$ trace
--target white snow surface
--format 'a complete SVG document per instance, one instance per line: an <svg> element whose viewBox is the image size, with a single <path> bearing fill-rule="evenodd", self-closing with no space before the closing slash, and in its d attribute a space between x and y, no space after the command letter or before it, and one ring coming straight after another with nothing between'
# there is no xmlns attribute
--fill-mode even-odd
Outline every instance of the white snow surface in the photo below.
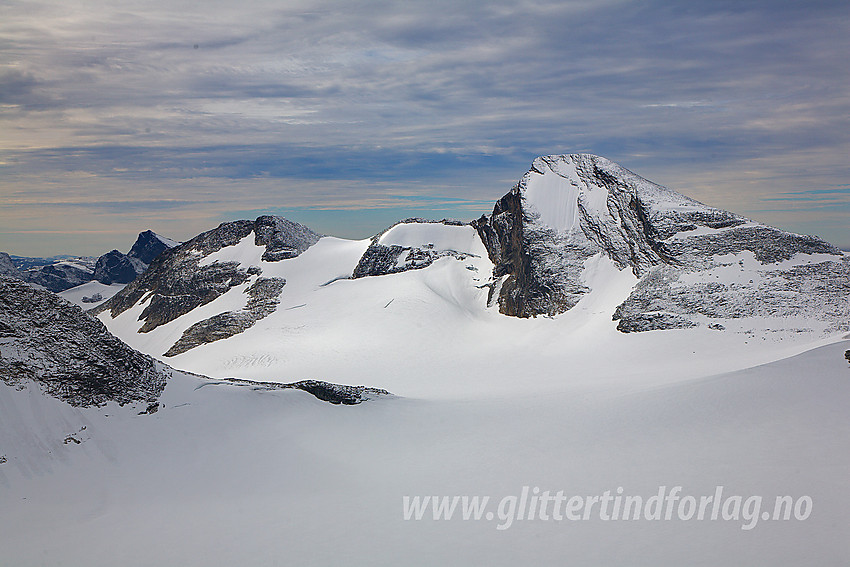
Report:
<svg viewBox="0 0 850 567"><path fill-rule="evenodd" d="M109 285L94 280L58 293L58 295L70 302L81 307L86 310L96 306L110 298L127 285L125 284L113 284ZM101 294L103 300L96 302L89 303L81 301L83 297L91 297L97 293Z"/></svg>
<svg viewBox="0 0 850 567"><path fill-rule="evenodd" d="M431 247L435 250L440 251L447 250L472 252L478 255L486 255L486 250L480 240L475 229L467 225L462 226L448 225L440 223L429 223L414 222L410 223L400 223L390 228L379 238L378 243L385 246L390 246L394 245L414 248Z"/></svg>
<svg viewBox="0 0 850 567"><path fill-rule="evenodd" d="M536 386L539 364L516 376L512 395L456 397L452 399L382 398L351 407L330 405L298 391L265 391L213 382L178 373L170 380L161 400L165 406L153 415L136 415L144 406L75 409L30 389L19 391L0 383L0 488L0 547L6 565L134 566L333 565L563 565L626 565L753 566L846 565L850 554L845 528L850 520L850 492L847 488L850 384L844 342L816 349L786 360L733 373L696 378L687 369L688 352L668 351L682 363L663 386L643 380L626 357L620 363L630 387L576 379L575 368L550 366L562 378L558 390L542 393ZM403 520L403 496L490 495L492 513L504 496L519 496L523 486L570 496L600 495L605 491L650 497L661 487L682 486L683 495L712 495L719 484L727 495L762 496L769 510L776 495L810 496L814 510L806 521L760 521L752 530L742 530L743 521L600 521L515 521L508 530L496 530L499 520L432 520ZM465 364L450 377L432 376L436 380L462 380L472 368ZM407 368L429 361L410 352Z"/></svg>
<svg viewBox="0 0 850 567"><path fill-rule="evenodd" d="M158 234L154 233L154 236L161 242L169 248L173 248L181 244L180 242L171 239Z"/></svg>
<svg viewBox="0 0 850 567"><path fill-rule="evenodd" d="M579 200L590 215L602 219L611 219L611 215L607 208L608 191L604 188L589 184L578 175L575 165L564 156L554 161L545 161L540 158L534 161L535 168L543 173L532 170L527 177L522 195L525 201L525 208L536 212L539 216L538 222L554 229L559 232L580 231L579 220Z"/></svg>

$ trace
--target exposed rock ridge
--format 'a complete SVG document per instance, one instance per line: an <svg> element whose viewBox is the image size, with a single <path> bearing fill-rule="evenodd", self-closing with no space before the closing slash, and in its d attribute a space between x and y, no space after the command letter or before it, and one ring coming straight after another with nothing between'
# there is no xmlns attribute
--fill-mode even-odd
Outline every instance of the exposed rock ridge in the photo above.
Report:
<svg viewBox="0 0 850 567"><path fill-rule="evenodd" d="M351 386L332 383L316 380L305 380L291 383L259 382L233 378L225 378L224 382L265 390L297 389L310 393L318 399L329 402L333 404L354 405L383 396L392 396L393 394L384 389L361 386Z"/></svg>

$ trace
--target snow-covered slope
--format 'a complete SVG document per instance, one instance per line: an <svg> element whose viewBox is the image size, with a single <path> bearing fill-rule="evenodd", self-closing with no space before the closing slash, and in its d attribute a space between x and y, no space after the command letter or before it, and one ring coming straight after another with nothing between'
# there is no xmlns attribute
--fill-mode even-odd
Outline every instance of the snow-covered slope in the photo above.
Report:
<svg viewBox="0 0 850 567"><path fill-rule="evenodd" d="M109 299L119 291L125 287L125 284L115 284L107 285L94 280L60 292L57 294L64 299L86 310L90 309Z"/></svg>
<svg viewBox="0 0 850 567"><path fill-rule="evenodd" d="M577 383L546 395L525 386L520 375L513 396L446 400L380 399L354 407L332 406L301 392L253 390L191 378L169 380L157 413L141 416L113 407L78 409L0 384L0 505L0 543L4 565L145 566L152 564L213 567L232 565L561 565L566 560L575 565L660 565L776 567L807 565L845 565L850 557L845 531L850 519L850 493L847 488L850 384L844 343L823 348L769 366L696 380L683 371L665 388L633 384L629 390ZM772 513L775 496L811 497L812 513L806 520L746 520L752 507L745 506L729 519L653 520L601 521L598 503L588 521L557 521L550 519L516 520L500 531L499 501L528 489L579 497L623 494L649 497L681 485L681 496L711 496L723 485L723 498L762 496L761 511ZM453 520L434 520L429 504L422 520L403 520L404 496L490 496L493 519L461 520L461 503ZM138 542L156 542L153 550Z"/></svg>

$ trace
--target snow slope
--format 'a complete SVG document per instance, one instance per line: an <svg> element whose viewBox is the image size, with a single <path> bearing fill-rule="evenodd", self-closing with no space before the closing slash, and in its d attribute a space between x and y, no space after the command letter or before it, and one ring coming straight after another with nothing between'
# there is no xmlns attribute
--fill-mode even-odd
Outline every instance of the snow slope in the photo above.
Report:
<svg viewBox="0 0 850 567"><path fill-rule="evenodd" d="M529 387L510 396L452 400L380 399L349 407L327 405L300 391L259 391L177 374L168 382L159 412L147 416L113 407L75 409L31 392L0 386L0 534L4 565L136 566L301 565L564 565L630 565L753 566L846 565L850 557L845 531L850 519L850 492L847 488L850 384L844 342L762 367L699 379L680 372L666 387L633 381L629 390L581 381L543 395ZM727 495L811 497L814 511L806 521L761 521L746 531L741 520L693 521L515 521L508 530L496 530L499 520L403 520L403 496L490 495L496 502L529 486L574 495L597 495L623 487L625 494L654 495L660 486L683 486L683 494L712 495L719 484Z"/></svg>
<svg viewBox="0 0 850 567"><path fill-rule="evenodd" d="M59 296L74 304L79 306L85 310L94 307L113 296L119 291L125 287L125 284L115 284L107 285L93 280L91 281L58 293ZM83 297L91 297L96 294L101 294L102 300L95 302L87 302L81 301Z"/></svg>

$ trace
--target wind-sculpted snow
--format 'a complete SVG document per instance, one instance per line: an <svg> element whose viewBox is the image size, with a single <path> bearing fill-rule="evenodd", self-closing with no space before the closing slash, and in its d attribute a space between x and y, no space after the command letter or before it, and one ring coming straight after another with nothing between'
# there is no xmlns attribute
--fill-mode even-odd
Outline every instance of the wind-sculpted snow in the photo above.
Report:
<svg viewBox="0 0 850 567"><path fill-rule="evenodd" d="M399 222L373 237L369 246L354 269L352 277L357 278L390 274L428 267L438 258L451 257L461 261L475 255L467 251L454 249L459 247L452 237L443 238L447 242L438 242L443 234L452 232L452 227L457 231L469 231L461 222L452 220L432 221L415 218L410 218ZM436 243L429 240L439 240Z"/></svg>
<svg viewBox="0 0 850 567"><path fill-rule="evenodd" d="M121 404L137 401L155 401L165 386L166 375L152 358L137 352L109 333L102 323L50 292L37 289L20 280L0 276L0 379L12 386L25 387L27 383L34 382L48 394L77 406L101 405L111 400Z"/></svg>

